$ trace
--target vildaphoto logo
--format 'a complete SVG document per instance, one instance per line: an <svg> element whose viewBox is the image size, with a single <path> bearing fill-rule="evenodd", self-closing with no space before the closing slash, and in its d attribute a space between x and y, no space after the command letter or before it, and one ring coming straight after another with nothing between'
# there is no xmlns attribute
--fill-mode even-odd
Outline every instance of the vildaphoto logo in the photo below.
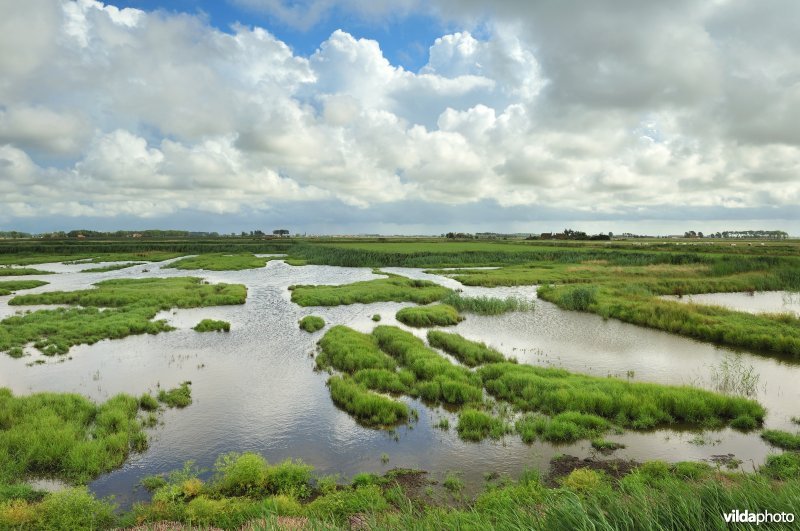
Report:
<svg viewBox="0 0 800 531"><path fill-rule="evenodd" d="M731 512L722 514L726 523L754 523L757 525L764 523L793 523L795 520L795 515L792 513L772 513L768 511L754 512L747 510L742 511L738 510L732 510Z"/></svg>

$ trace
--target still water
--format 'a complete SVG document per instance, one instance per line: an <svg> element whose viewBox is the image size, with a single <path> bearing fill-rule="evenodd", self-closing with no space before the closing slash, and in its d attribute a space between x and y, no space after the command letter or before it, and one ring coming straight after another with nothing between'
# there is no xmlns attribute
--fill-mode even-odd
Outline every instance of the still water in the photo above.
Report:
<svg viewBox="0 0 800 531"><path fill-rule="evenodd" d="M181 410L168 410L162 415L163 424L151 431L151 445L145 453L133 455L122 468L98 478L90 487L100 495L114 494L122 507L149 495L137 485L143 476L170 471L193 459L199 467L210 467L219 454L232 451L257 451L273 462L295 456L313 465L319 474L339 473L345 480L358 471L382 472L396 466L429 470L433 479L441 479L447 471L461 471L471 491L481 487L485 473L496 472L515 476L528 467L545 471L553 455L596 456L588 441L558 446L545 443L524 444L515 436L476 444L460 441L455 432L456 418L447 412L408 400L419 412L419 422L397 429L397 438L386 432L362 427L332 404L325 384L327 374L315 372L312 354L325 329L312 335L298 329L297 320L308 314L322 315L328 325L343 324L368 333L375 325L370 316L381 314L381 324L399 325L393 315L408 304L382 303L324 308L302 308L290 302L288 287L293 284L342 284L376 278L371 269L321 266L292 267L277 259L261 269L232 272L185 272L150 264L104 273L79 273L81 269L98 266L50 264L36 266L60 274L38 277L52 284L25 292L83 289L102 279L150 276L201 276L212 282L244 283L249 289L245 305L161 312L179 330L154 336L135 336L71 349L69 359L34 356L16 359L0 355L0 385L21 394L43 391L76 392L100 401L120 392L138 394L192 380L193 405ZM537 300L535 311L488 317L470 315L452 330L474 340L481 340L524 363L559 367L587 374L669 384L691 384L713 389L712 368L733 351L584 313L563 311L545 301ZM761 463L771 450L755 433L747 435L726 429L708 432L682 432L667 430L607 437L628 445L614 456L627 459L706 460L715 455L735 454L746 471ZM753 367L760 376L756 398L768 409L767 427L794 430L790 418L800 415L800 364L741 352L742 362ZM536 287L490 288L467 287L445 277L427 274L418 269L388 268L392 272L416 278L430 279L469 295L518 296L535 299ZM190 328L203 318L221 319L231 322L231 333L196 333ZM0 317L12 314L20 308L7 306L8 297L0 297ZM448 432L433 427L442 417L449 417L451 428ZM48 363L28 366L39 357ZM391 458L387 464L380 460L384 452Z"/></svg>

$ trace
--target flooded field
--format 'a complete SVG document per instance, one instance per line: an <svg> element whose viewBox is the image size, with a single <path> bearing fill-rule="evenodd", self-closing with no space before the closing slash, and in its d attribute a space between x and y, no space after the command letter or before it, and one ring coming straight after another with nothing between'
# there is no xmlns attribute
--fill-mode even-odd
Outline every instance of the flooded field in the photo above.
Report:
<svg viewBox="0 0 800 531"><path fill-rule="evenodd" d="M133 455L122 468L98 478L89 486L99 495L114 494L123 506L149 495L137 485L143 476L174 470L193 458L200 467L209 467L221 452L253 450L273 461L300 456L320 473L337 473L348 479L353 473L401 467L426 469L438 480L450 470L459 470L473 492L483 485L484 474L494 472L516 476L525 468L546 469L552 456L565 453L582 457L596 454L587 440L565 446L545 443L523 444L515 434L498 441L471 443L460 440L454 430L443 431L433 426L446 416L455 427L455 416L439 408L429 408L413 399L407 402L419 411L419 422L398 428L396 434L363 427L333 405L325 384L327 375L314 371L315 345L326 329L311 335L297 328L297 320L311 314L322 316L328 325L343 324L367 333L376 325L371 316L381 314L381 323L404 327L393 315L409 303L358 304L325 308L302 308L290 302L290 284L343 284L376 278L371 269L322 266L293 267L274 259L263 268L240 271L181 271L163 267L170 262L140 265L104 273L79 273L87 264L44 264L36 267L59 274L29 277L51 283L25 293L83 289L100 280L115 278L200 276L212 282L242 283L249 289L245 305L168 311L157 315L179 329L154 336L136 336L72 348L67 358L0 356L0 385L20 394L42 391L76 392L100 401L120 392L139 394L192 381L193 404L186 409L165 411L162 425L151 431L152 441L147 452ZM585 313L566 311L539 299L534 311L491 316L468 315L465 321L448 329L474 340L480 340L525 364L560 367L577 373L667 384L690 384L716 391L715 371L725 360L736 359L759 375L753 396L768 409L765 427L792 430L791 417L800 414L800 363L743 353ZM734 454L746 471L761 464L771 448L754 432L746 434L726 429L715 431L675 431L631 432L607 438L626 444L614 457L642 460L710 460L717 455ZM536 287L485 288L464 286L451 279L408 268L384 268L388 272L436 282L469 295L536 297ZM197 334L190 328L206 317L231 322L230 333ZM731 294L741 309L750 309L740 297L763 309L759 296ZM0 318L28 308L8 306L9 296L0 298ZM410 329L422 338L425 331Z"/></svg>
<svg viewBox="0 0 800 531"><path fill-rule="evenodd" d="M800 316L800 294L786 291L770 291L766 292L734 293L713 293L690 295L680 297L674 296L664 297L665 299L697 304L721 306L733 310L751 313L789 313Z"/></svg>

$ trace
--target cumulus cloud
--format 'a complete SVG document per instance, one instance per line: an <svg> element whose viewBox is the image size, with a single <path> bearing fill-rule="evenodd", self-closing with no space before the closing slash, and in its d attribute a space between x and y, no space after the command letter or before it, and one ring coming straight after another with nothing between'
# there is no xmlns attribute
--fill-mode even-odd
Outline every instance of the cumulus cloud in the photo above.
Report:
<svg viewBox="0 0 800 531"><path fill-rule="evenodd" d="M709 2L682 0L665 5L638 1L528 2L520 0L403 2L239 0L253 8L264 8L285 22L302 26L343 9L366 17L401 16L419 10L460 28L433 41L426 66L415 72L390 63L378 42L337 30L306 58L263 28L239 26L222 33L196 15L121 9L93 0L34 0L0 7L0 207L7 222L57 212L70 216L163 216L192 210L230 216L314 202L347 205L350 213L381 208L387 217L401 212L389 205L499 205L512 209L562 208L568 217L620 215L677 207L777 211L800 201L800 38L791 22L800 16L800 5L790 0L769 0L756 7L743 0Z"/></svg>

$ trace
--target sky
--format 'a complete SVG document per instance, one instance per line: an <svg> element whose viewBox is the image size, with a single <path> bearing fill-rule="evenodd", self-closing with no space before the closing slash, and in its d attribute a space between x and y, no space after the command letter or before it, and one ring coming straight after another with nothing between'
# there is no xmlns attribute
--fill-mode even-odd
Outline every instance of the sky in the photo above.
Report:
<svg viewBox="0 0 800 531"><path fill-rule="evenodd" d="M675 0L668 2L633 0L496 0L488 3L471 0L117 0L0 0L0 229L39 232L80 228L103 230L158 228L229 232L283 228L306 234L438 234L449 231L548 232L569 228L594 232L665 234L770 228L800 235L800 3L795 0Z"/></svg>

